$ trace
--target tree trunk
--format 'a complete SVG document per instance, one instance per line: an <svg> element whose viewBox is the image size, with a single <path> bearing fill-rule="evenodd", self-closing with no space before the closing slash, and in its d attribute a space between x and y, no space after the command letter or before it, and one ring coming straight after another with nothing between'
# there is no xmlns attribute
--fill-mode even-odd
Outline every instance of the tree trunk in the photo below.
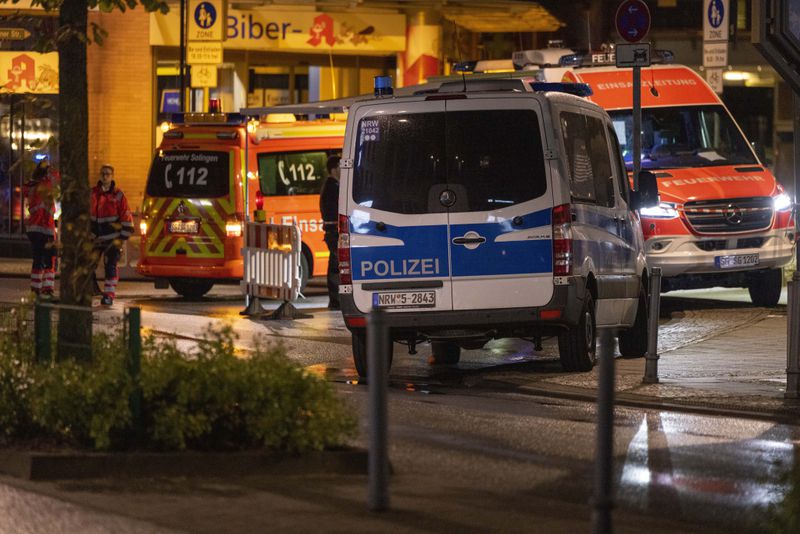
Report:
<svg viewBox="0 0 800 534"><path fill-rule="evenodd" d="M60 294L62 303L68 305L91 306L92 292L92 275L95 262L90 227L88 168L88 106L87 83L87 55L86 42L80 38L86 35L88 0L64 0L60 8L59 25L63 36L59 41L59 132L62 202L62 247ZM58 337L58 357L91 358L92 318L90 311L63 311L59 314Z"/></svg>

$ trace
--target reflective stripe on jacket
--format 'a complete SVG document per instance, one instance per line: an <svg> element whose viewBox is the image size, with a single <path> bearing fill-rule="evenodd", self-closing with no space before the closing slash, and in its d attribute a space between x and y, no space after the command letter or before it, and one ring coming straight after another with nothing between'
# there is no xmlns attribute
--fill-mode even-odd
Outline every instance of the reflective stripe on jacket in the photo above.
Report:
<svg viewBox="0 0 800 534"><path fill-rule="evenodd" d="M113 180L108 191L103 191L101 182L92 188L91 201L91 219L92 231L100 242L118 239L127 240L133 232L133 218L126 198L123 192L115 187Z"/></svg>
<svg viewBox="0 0 800 534"><path fill-rule="evenodd" d="M37 181L32 180L25 183L23 193L25 197L27 205L27 211L25 221L25 228L27 232L36 232L51 236L55 236L55 228L54 215L56 210L54 184L51 176L48 175Z"/></svg>

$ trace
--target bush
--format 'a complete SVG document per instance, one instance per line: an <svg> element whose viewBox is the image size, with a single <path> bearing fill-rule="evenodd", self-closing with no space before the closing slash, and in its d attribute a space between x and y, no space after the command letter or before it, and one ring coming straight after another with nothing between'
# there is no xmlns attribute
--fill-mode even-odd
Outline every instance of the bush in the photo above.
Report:
<svg viewBox="0 0 800 534"><path fill-rule="evenodd" d="M127 370L127 352L122 335L97 334L93 339L93 362L62 361L49 365L34 365L32 344L4 333L0 337L0 429L9 438L33 438L102 450L129 448L133 444L139 448L163 450L199 450L266 449L299 452L340 445L356 432L356 419L324 379L309 373L289 360L281 346L269 347L262 340L249 358L238 355L235 348L236 336L230 326L210 327L194 351L184 353L174 341L147 337L143 340L140 382L141 392L141 432L137 432L129 401L135 385Z"/></svg>

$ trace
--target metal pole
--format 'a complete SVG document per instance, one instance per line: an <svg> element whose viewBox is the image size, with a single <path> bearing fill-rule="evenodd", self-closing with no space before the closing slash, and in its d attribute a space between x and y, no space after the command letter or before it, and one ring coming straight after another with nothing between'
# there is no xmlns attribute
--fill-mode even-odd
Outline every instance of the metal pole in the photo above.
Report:
<svg viewBox="0 0 800 534"><path fill-rule="evenodd" d="M632 84L633 86L633 115L632 119L633 123L632 127L633 131L633 190L639 191L639 174L641 170L641 67L633 67L632 77L633 76Z"/></svg>
<svg viewBox="0 0 800 534"><path fill-rule="evenodd" d="M133 389L131 393L129 401L135 434L137 440L141 437L141 397L142 395L140 382L141 360L141 309L138 307L127 308L128 337L129 373L133 383Z"/></svg>
<svg viewBox="0 0 800 534"><path fill-rule="evenodd" d="M44 364L50 363L52 359L51 355L52 339L51 306L47 305L43 305L37 302L34 306L34 316L35 350L36 359L37 363Z"/></svg>
<svg viewBox="0 0 800 534"><path fill-rule="evenodd" d="M611 511L614 504L612 479L613 475L614 396L615 367L614 356L614 342L612 332L608 329L600 329L599 334L599 367L597 409L597 424L595 464L595 482L594 487L592 521L592 533L597 534L606 534L612 532L612 522Z"/></svg>
<svg viewBox="0 0 800 534"><path fill-rule="evenodd" d="M785 398L792 399L800 398L800 346L798 346L800 342L800 274L795 270L792 280L787 283L788 289L787 324L788 331L787 334L787 376Z"/></svg>
<svg viewBox="0 0 800 534"><path fill-rule="evenodd" d="M794 93L793 99L794 105L793 137L794 181L792 194L794 201L793 208L795 237L800 235L800 221L797 219L800 214L800 205L798 204L800 189L800 94ZM796 263L795 266L795 273L800 266L800 247L796 247L795 254Z"/></svg>
<svg viewBox="0 0 800 534"><path fill-rule="evenodd" d="M186 18L187 3L186 0L180 0L180 42L179 51L180 57L179 62L180 94L180 101L179 99L181 113L186 111L185 102L186 83L185 76L185 58L186 52L185 48Z"/></svg>
<svg viewBox="0 0 800 534"><path fill-rule="evenodd" d="M658 335L660 307L661 267L654 267L650 269L650 295L648 334L648 348L646 356L645 373L642 383L651 384L659 382L658 373Z"/></svg>
<svg viewBox="0 0 800 534"><path fill-rule="evenodd" d="M371 511L384 511L389 509L388 479L389 473L387 427L388 354L385 352L390 345L388 329L385 318L385 312L379 309L373 309L368 317L367 332L367 354L369 398L369 426L370 430L368 506Z"/></svg>

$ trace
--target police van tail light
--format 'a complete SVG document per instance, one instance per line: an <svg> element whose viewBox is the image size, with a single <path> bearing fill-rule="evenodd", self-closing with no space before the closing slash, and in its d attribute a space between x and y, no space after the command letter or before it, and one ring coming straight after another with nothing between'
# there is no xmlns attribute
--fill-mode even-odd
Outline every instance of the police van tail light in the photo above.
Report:
<svg viewBox="0 0 800 534"><path fill-rule="evenodd" d="M347 216L340 214L338 221L339 231L338 252L339 266L340 284L345 285L352 284L350 248L349 220Z"/></svg>
<svg viewBox="0 0 800 534"><path fill-rule="evenodd" d="M569 204L563 204L553 208L552 217L553 251L553 272L554 276L566 276L570 275L572 271L573 253L573 240L571 224L572 221L571 208Z"/></svg>

